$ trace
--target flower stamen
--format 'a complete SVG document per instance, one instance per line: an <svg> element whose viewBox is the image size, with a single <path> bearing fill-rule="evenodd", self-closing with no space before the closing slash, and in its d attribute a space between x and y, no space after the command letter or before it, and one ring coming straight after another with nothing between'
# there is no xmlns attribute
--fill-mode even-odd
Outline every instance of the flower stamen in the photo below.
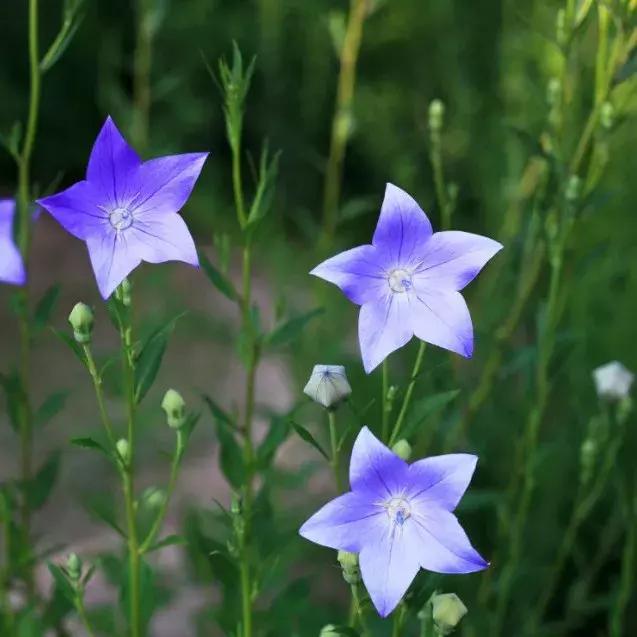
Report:
<svg viewBox="0 0 637 637"><path fill-rule="evenodd" d="M404 293L410 291L413 285L411 273L404 269L398 268L390 271L388 278L388 284L393 293Z"/></svg>

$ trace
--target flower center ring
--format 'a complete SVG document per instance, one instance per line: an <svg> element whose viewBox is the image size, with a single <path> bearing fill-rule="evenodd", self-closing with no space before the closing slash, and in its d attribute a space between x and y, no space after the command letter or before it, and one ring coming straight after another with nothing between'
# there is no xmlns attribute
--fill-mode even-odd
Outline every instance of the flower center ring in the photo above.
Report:
<svg viewBox="0 0 637 637"><path fill-rule="evenodd" d="M388 278L388 283L391 290L396 293L402 293L410 291L413 285L411 273L404 269L397 268L391 271Z"/></svg>
<svg viewBox="0 0 637 637"><path fill-rule="evenodd" d="M386 511L391 521L395 524L402 526L409 517L411 517L411 509L407 500L401 497L394 497L385 504Z"/></svg>
<svg viewBox="0 0 637 637"><path fill-rule="evenodd" d="M120 207L111 211L109 215L109 221L112 227L119 231L127 230L133 223L133 217L132 213L129 209Z"/></svg>

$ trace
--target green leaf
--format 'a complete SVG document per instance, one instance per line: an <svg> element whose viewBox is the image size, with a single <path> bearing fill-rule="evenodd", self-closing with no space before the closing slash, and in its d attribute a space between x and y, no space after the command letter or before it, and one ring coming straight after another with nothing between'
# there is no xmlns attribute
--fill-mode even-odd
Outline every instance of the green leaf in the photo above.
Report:
<svg viewBox="0 0 637 637"><path fill-rule="evenodd" d="M58 566L52 562L48 562L47 565L57 587L62 593L67 600L74 604L76 594L64 571Z"/></svg>
<svg viewBox="0 0 637 637"><path fill-rule="evenodd" d="M20 427L20 414L21 406L24 402L24 397L20 377L13 373L8 375L0 374L0 385L4 391L7 405L7 410L9 417L9 423L15 432L19 431Z"/></svg>
<svg viewBox="0 0 637 637"><path fill-rule="evenodd" d="M421 399L414 404L408 420L400 434L401 438L407 438L413 434L425 421L435 413L441 410L454 400L461 391L457 389L427 396Z"/></svg>
<svg viewBox="0 0 637 637"><path fill-rule="evenodd" d="M46 503L54 488L58 476L60 463L60 454L56 452L52 454L40 469L27 487L28 498L30 505L34 509L39 509Z"/></svg>
<svg viewBox="0 0 637 637"><path fill-rule="evenodd" d="M308 323L313 319L320 315L324 312L323 308L317 308L309 312L292 318L277 327L274 331L270 333L267 339L267 344L273 347L281 346L289 343L299 337Z"/></svg>
<svg viewBox="0 0 637 637"><path fill-rule="evenodd" d="M34 425L37 427L41 427L46 424L63 410L70 392L66 391L60 391L52 394L43 402L34 415Z"/></svg>
<svg viewBox="0 0 637 637"><path fill-rule="evenodd" d="M213 286L229 299L235 301L239 298L238 294L231 281L219 270L207 258L202 252L199 252L199 259L201 267Z"/></svg>
<svg viewBox="0 0 637 637"><path fill-rule="evenodd" d="M184 314L180 314L152 332L143 345L135 366L135 399L137 403L140 403L154 382L158 373L167 346L168 340L174 329L177 322Z"/></svg>
<svg viewBox="0 0 637 637"><path fill-rule="evenodd" d="M178 535L174 534L166 537L160 540L156 543L149 547L145 552L148 553L170 546L179 545L183 545L187 544L187 540L185 537Z"/></svg>
<svg viewBox="0 0 637 637"><path fill-rule="evenodd" d="M77 437L71 439L70 443L76 446L86 449L92 449L98 451L106 456L110 458L111 454L102 444L90 437Z"/></svg>
<svg viewBox="0 0 637 637"><path fill-rule="evenodd" d="M84 352L82 348L75 340L71 335L67 333L54 328L51 328L56 337L66 344L73 353L84 366L88 365L87 364L86 359Z"/></svg>
<svg viewBox="0 0 637 637"><path fill-rule="evenodd" d="M41 73L45 73L52 68L64 53L72 41L83 19L84 15L83 8L86 0L66 0L63 5L63 11L60 29L52 43L39 64Z"/></svg>
<svg viewBox="0 0 637 637"><path fill-rule="evenodd" d="M126 535L117 521L115 506L114 502L104 497L94 497L84 503L89 514L99 520L105 523L125 539Z"/></svg>
<svg viewBox="0 0 637 637"><path fill-rule="evenodd" d="M7 135L3 134L0 135L0 142L16 161L19 161L20 153L20 146L22 139L22 123L19 121L15 121Z"/></svg>
<svg viewBox="0 0 637 637"><path fill-rule="evenodd" d="M330 460L328 455L325 451L320 444L309 431L299 424L291 420L290 423L298 435L305 441L314 447L326 460Z"/></svg>
<svg viewBox="0 0 637 637"><path fill-rule="evenodd" d="M257 452L257 464L260 469L267 469L272 463L276 453L279 448L288 438L290 431L290 422L288 418L279 416L272 419L267 433Z"/></svg>
<svg viewBox="0 0 637 637"><path fill-rule="evenodd" d="M140 577L139 586L140 590L139 611L141 616L142 630L142 634L147 634L147 626L155 610L159 603L158 589L156 583L156 579L154 571L143 558L140 562ZM129 584L130 580L129 574L129 563L127 563L120 585L120 594L119 598L120 604L125 616L130 622Z"/></svg>
<svg viewBox="0 0 637 637"><path fill-rule="evenodd" d="M58 300L61 288L60 284L55 284L46 290L46 291L38 302L34 312L34 323L35 331L38 332L45 328L49 323Z"/></svg>

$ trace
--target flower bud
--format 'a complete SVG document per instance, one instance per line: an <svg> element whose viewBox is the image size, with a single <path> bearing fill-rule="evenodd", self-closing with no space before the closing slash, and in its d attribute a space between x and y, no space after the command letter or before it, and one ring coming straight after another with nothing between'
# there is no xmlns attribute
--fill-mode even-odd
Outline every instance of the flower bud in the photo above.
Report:
<svg viewBox="0 0 637 637"><path fill-rule="evenodd" d="M575 175L571 175L568 180L566 187L565 193L565 197L568 202L573 203L578 201L581 195L582 187L582 180L579 176Z"/></svg>
<svg viewBox="0 0 637 637"><path fill-rule="evenodd" d="M341 566L343 574L343 577L348 584L355 584L361 581L359 563L357 554L341 550L339 550L337 558Z"/></svg>
<svg viewBox="0 0 637 637"><path fill-rule="evenodd" d="M564 9L560 8L557 13L556 20L556 39L559 45L562 46L566 43L567 39L566 18L566 13Z"/></svg>
<svg viewBox="0 0 637 637"><path fill-rule="evenodd" d="M615 121L615 110L613 104L607 101L602 104L600 115L600 124L605 130L609 130L613 128Z"/></svg>
<svg viewBox="0 0 637 637"><path fill-rule="evenodd" d="M83 303L77 303L72 310L68 318L70 324L73 330L73 334L75 341L79 344L84 345L90 343L94 324L94 314L92 309L87 305Z"/></svg>
<svg viewBox="0 0 637 637"><path fill-rule="evenodd" d="M161 488L153 487L149 487L144 494L144 500L149 508L158 508L162 506L165 502L166 496L165 492Z"/></svg>
<svg viewBox="0 0 637 637"><path fill-rule="evenodd" d="M393 445L392 450L397 456L406 461L410 459L412 451L412 448L408 441L404 439L399 440Z"/></svg>
<svg viewBox="0 0 637 637"><path fill-rule="evenodd" d="M598 397L604 400L613 401L619 401L628 397L635 376L623 365L619 361L614 361L597 368L593 371L593 377Z"/></svg>
<svg viewBox="0 0 637 637"><path fill-rule="evenodd" d="M448 635L455 629L462 619L468 612L466 607L460 599L455 593L437 594L432 597L432 615L434 623L441 635Z"/></svg>
<svg viewBox="0 0 637 637"><path fill-rule="evenodd" d="M591 438L586 438L583 442L580 448L580 480L582 484L587 484L589 481L593 474L597 458L598 446L597 442Z"/></svg>
<svg viewBox="0 0 637 637"><path fill-rule="evenodd" d="M443 102L439 99L434 99L429 106L429 126L431 130L437 132L441 130L444 124L445 106Z"/></svg>
<svg viewBox="0 0 637 637"><path fill-rule="evenodd" d="M131 292L132 286L129 279L125 278L116 290L116 298L126 307L130 307L131 303Z"/></svg>
<svg viewBox="0 0 637 637"><path fill-rule="evenodd" d="M79 580L81 576L82 570L82 562L80 558L74 553L70 553L67 558L66 569L68 575L71 580Z"/></svg>
<svg viewBox="0 0 637 637"><path fill-rule="evenodd" d="M547 87L546 97L548 105L552 108L556 107L559 103L561 98L562 87L561 82L558 78L554 77L549 80Z"/></svg>
<svg viewBox="0 0 637 637"><path fill-rule="evenodd" d="M172 428L179 429L185 424L186 418L186 403L180 394L175 390L169 389L165 394L161 404L162 409L165 411L167 418L168 425Z"/></svg>
<svg viewBox="0 0 637 637"><path fill-rule="evenodd" d="M322 628L319 637L339 637L342 633L336 626L332 624L328 624Z"/></svg>
<svg viewBox="0 0 637 637"><path fill-rule="evenodd" d="M348 398L351 394L351 388L347 379L344 366L332 365L315 365L309 380L306 385L303 392L313 400L328 409L335 408L339 403Z"/></svg>
<svg viewBox="0 0 637 637"><path fill-rule="evenodd" d="M125 439L121 439L117 441L116 446L117 451L121 459L125 462L127 462L129 458L129 442Z"/></svg>

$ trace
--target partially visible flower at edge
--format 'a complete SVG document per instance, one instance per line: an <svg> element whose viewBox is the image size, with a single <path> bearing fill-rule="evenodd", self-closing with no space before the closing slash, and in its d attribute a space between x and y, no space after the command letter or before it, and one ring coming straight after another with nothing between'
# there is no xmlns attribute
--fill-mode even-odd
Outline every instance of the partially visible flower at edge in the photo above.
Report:
<svg viewBox="0 0 637 637"><path fill-rule="evenodd" d="M489 566L473 547L453 512L469 484L477 462L477 457L469 454L451 454L427 458L408 464L382 444L365 426L355 440L350 463L350 491L326 504L301 527L300 534L312 542L335 549L359 554L359 562L362 579L379 614L384 617L390 614L398 604L421 567L434 572L455 574L476 572Z"/></svg>
<svg viewBox="0 0 637 637"><path fill-rule="evenodd" d="M617 361L612 361L593 370L593 377L595 384L597 393L600 398L608 400L621 400L628 397L634 380L634 374L621 363Z"/></svg>
<svg viewBox="0 0 637 637"><path fill-rule="evenodd" d="M22 256L14 240L14 222L16 210L16 205L14 199L0 199L0 282L15 285L25 285L27 276L26 270Z"/></svg>
<svg viewBox="0 0 637 637"><path fill-rule="evenodd" d="M420 339L468 357L473 354L473 328L468 308L460 292L503 246L490 238L461 231L446 231L434 233L428 217L411 196L391 183L387 185L379 219L371 244L350 249L325 261L312 270L311 274L337 285L349 300L361 307L359 318L359 339L365 371L369 373L394 351L405 345L414 335Z"/></svg>
<svg viewBox="0 0 637 637"><path fill-rule="evenodd" d="M351 389L346 374L344 366L336 365L315 365L313 369L310 377L303 391L307 396L327 409L333 408L351 395Z"/></svg>
<svg viewBox="0 0 637 637"><path fill-rule="evenodd" d="M161 157L143 162L127 143L109 116L103 126L92 149L87 168L86 179L57 194L46 197L38 201L69 233L86 242L100 292L103 298L108 298L122 281L143 261L153 263L181 261L198 267L198 258L193 239L183 219L178 213L190 196L208 153L195 153Z"/></svg>

